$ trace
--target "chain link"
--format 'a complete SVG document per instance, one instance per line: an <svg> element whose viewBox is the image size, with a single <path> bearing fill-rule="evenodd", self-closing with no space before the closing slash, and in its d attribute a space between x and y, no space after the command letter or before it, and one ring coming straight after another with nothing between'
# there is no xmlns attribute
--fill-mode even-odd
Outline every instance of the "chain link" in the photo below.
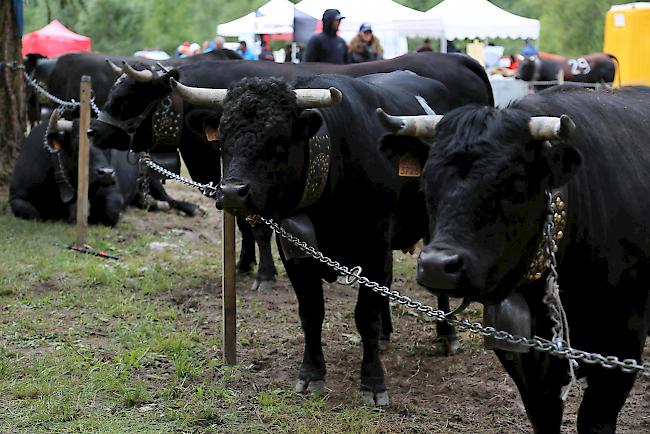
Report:
<svg viewBox="0 0 650 434"><path fill-rule="evenodd" d="M650 378L650 362L640 363L633 359L620 360L614 356L605 356L571 348L563 341L553 342L547 339L536 336L532 338L515 335L505 331L497 330L491 326L484 326L478 322L471 322L466 319L456 319L449 313L435 309L400 293L396 290L392 290L361 275L361 266L349 268L330 258L298 238L289 233L272 220L261 216L256 216L281 237L286 239L304 251L313 258L335 270L344 276L346 285L357 282L368 287L373 291L387 297L391 300L439 321L445 321L454 326L475 333L514 344L523 345L535 350L571 360L581 361L588 364L598 364L608 369L619 368L626 373L638 373ZM140 155L143 162L153 170L163 175L187 185L196 188L207 197L214 198L217 190L212 183L201 184L176 174L152 161L148 155Z"/></svg>
<svg viewBox="0 0 650 434"><path fill-rule="evenodd" d="M217 189L212 182L205 184L199 183L179 175L159 165L152 160L148 154L142 154L140 157L140 161L147 165L151 169L160 174L170 179L172 179L197 189L206 197L212 198L216 195Z"/></svg>
<svg viewBox="0 0 650 434"><path fill-rule="evenodd" d="M556 342L536 336L531 338L515 335L508 332L498 330L490 326L484 326L478 322L471 322L466 319L459 320L444 312L423 304L408 297L368 279L360 274L360 267L349 268L328 257L303 241L287 232L272 220L260 216L260 219L281 237L286 239L300 248L313 258L327 265L346 277L346 283L350 279L368 287L375 292L387 297L391 300L415 310L429 317L442 321L446 321L450 324L462 329L477 333L514 344L523 345L532 349L572 360L582 361L588 364L598 364L608 369L619 368L626 373L639 373L650 378L650 362L640 364L635 359L626 359L622 361L614 356L603 356L597 353L591 353L571 348L564 341Z"/></svg>
<svg viewBox="0 0 650 434"><path fill-rule="evenodd" d="M55 103L67 110L71 110L76 109L81 104L73 99L70 101L66 101L59 98L49 92L44 88L34 79L29 76L25 70L23 73L26 80L30 85L40 93ZM101 112L95 103L95 98L93 97L90 102L92 109L97 116Z"/></svg>

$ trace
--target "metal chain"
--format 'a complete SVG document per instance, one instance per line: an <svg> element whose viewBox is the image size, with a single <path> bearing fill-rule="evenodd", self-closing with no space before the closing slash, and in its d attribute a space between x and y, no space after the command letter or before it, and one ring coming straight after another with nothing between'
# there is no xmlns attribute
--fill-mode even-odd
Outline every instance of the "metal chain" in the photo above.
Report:
<svg viewBox="0 0 650 434"><path fill-rule="evenodd" d="M497 330L491 326L484 326L478 322L471 322L466 319L458 320L448 313L433 308L391 289L372 281L361 275L362 269L358 266L349 268L330 258L298 238L288 233L272 220L261 216L256 216L281 237L286 239L300 248L313 258L327 265L343 275L347 285L357 282L368 287L375 292L387 297L392 301L399 303L435 319L446 322L462 329L477 333L514 344L523 345L535 350L590 364L598 364L608 369L619 368L626 373L639 373L650 378L650 361L640 364L634 359L619 360L617 356L605 356L571 348L564 342L556 342L536 336L532 338L515 335L505 331ZM145 154L140 157L149 168L163 175L197 189L206 196L212 198L216 195L217 190L212 183L201 184L176 174L152 161L149 156ZM552 272L557 272L553 267Z"/></svg>
<svg viewBox="0 0 650 434"><path fill-rule="evenodd" d="M49 92L40 85L39 85L37 81L29 76L25 70L23 73L26 81L40 93L58 105L63 107L67 110L71 110L76 109L81 104L73 99L70 101L66 101L59 98ZM100 111L95 102L94 96L90 102L92 109L96 115L99 115Z"/></svg>
<svg viewBox="0 0 650 434"><path fill-rule="evenodd" d="M606 356L596 353L591 353L571 348L564 342L556 342L536 336L531 338L515 335L508 332L498 330L490 326L484 326L478 322L471 322L466 319L459 320L444 312L423 304L386 287L372 281L361 275L361 267L355 267L351 269L328 257L303 241L284 230L275 221L260 216L260 219L281 237L286 239L300 248L313 258L327 265L346 277L346 283L356 281L368 287L375 292L387 297L392 301L399 303L433 318L472 332L477 333L514 344L523 345L538 351L547 353L573 360L582 361L588 364L598 364L609 369L619 367L624 373L639 373L650 378L650 362L639 364L635 359L625 359L621 362L616 356Z"/></svg>
<svg viewBox="0 0 650 434"><path fill-rule="evenodd" d="M202 184L181 176L159 165L152 160L148 154L142 154L140 157L140 161L144 162L149 168L162 175L170 179L172 179L197 189L206 197L212 198L216 195L217 189L212 182L206 184Z"/></svg>

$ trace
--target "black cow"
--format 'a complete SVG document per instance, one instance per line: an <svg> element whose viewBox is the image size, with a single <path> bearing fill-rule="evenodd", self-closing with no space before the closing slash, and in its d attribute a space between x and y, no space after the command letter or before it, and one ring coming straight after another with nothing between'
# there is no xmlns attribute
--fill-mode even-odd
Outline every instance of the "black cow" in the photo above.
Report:
<svg viewBox="0 0 650 434"><path fill-rule="evenodd" d="M58 121L55 114L49 124L42 123L33 128L23 145L12 176L10 187L10 207L17 217L28 219L74 221L76 216L76 199L78 148L77 134L79 121ZM173 199L169 198L158 179L152 177L149 182L149 192L155 201L145 202L141 190L140 182L141 174L137 164L128 161L127 152L114 150L105 151L91 145L89 167L89 222L112 226L116 225L122 212L128 204L132 204L141 207L151 205L155 208L169 208Z"/></svg>
<svg viewBox="0 0 650 434"><path fill-rule="evenodd" d="M517 74L520 79L527 81L553 81L558 79L559 72L562 71L564 80L572 82L597 83L610 83L614 81L617 58L612 55L604 53L594 53L585 56L574 58L562 58L560 55L555 58L546 58L535 56L529 56L524 58L520 63Z"/></svg>
<svg viewBox="0 0 650 434"><path fill-rule="evenodd" d="M103 110L107 116L119 122L134 119L142 114L152 102L165 97L170 93L169 76L189 85L214 88L226 88L243 77L283 77L290 80L302 75L325 73L336 73L355 77L377 72L388 72L403 69L408 69L420 75L437 79L447 85L453 106L473 103L493 105L492 91L486 75L480 65L467 56L428 53L404 55L394 59L353 65L336 65L315 63L289 64L264 63L245 61L204 62L200 64L184 65L165 75L144 73L140 78L136 75L122 81L113 89ZM220 182L219 153L205 139L217 132L222 112L220 107L205 107L186 102L182 108L184 121L179 141L180 151L193 179L200 182ZM239 270L247 272L255 261L255 238L260 246L260 263L254 287L269 287L276 274L270 247L270 233L267 228L260 226L252 230L243 218L237 218L238 226L242 233L242 248L238 265ZM100 147L116 146L128 139L123 129L101 121L93 121L94 141ZM150 150L152 133L150 116L140 123L133 140L133 149L139 151Z"/></svg>
<svg viewBox="0 0 650 434"><path fill-rule="evenodd" d="M399 71L385 74L375 74L357 79L335 75L326 75L298 78L290 85L279 79L245 78L231 87L226 96L219 90L204 90L207 102L225 98L220 128L224 172L216 197L218 208L225 208L240 216L256 214L282 220L326 254L343 264L361 266L366 277L388 287L392 282L392 250L409 248L426 234L426 211L418 189L417 178L399 177L381 157L377 143L385 130L369 112L378 104L385 104L395 110L406 110L413 114L424 112L417 98L422 97L436 112L445 112L449 106L449 93L442 83L409 72ZM332 281L337 275L316 260L297 253L286 245L281 250L281 257L298 299L300 317L305 336L305 350L296 387L297 391L320 390L324 387L325 363L321 345L321 330L324 314L322 279ZM355 321L362 338L361 390L364 400L377 405L388 405L383 368L378 354L383 315L389 300L361 285L355 312Z"/></svg>
<svg viewBox="0 0 650 434"><path fill-rule="evenodd" d="M544 300L549 253L539 249L544 239L549 250L556 251L560 295L568 321L567 330L572 348L640 361L646 337L650 330L650 230L647 219L650 214L650 133L645 122L650 114L650 88L624 88L612 91L592 91L559 87L528 97L504 110L470 107L456 109L428 124L429 131L436 130L435 141L429 146L412 138L401 147L393 143L392 149L416 149L424 164L421 184L428 201L431 240L420 255L417 280L434 292L481 301L490 309L495 304L528 321L510 324L521 333L550 339L552 324ZM568 382L567 360L520 348L517 352L496 350L498 357L518 387L535 433L559 433L562 422L561 388ZM587 378L587 385L576 422L580 433L615 433L617 416L633 384L635 375L581 363L576 373ZM552 244L542 232L549 217L555 222ZM563 197L549 205L548 196L558 193ZM507 325L511 318L496 318Z"/></svg>

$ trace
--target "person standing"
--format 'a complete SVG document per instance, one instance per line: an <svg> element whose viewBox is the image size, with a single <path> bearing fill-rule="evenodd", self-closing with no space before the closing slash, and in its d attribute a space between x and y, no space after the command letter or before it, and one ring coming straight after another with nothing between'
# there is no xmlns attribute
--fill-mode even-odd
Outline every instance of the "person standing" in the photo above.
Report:
<svg viewBox="0 0 650 434"><path fill-rule="evenodd" d="M322 32L311 37L306 46L304 55L302 60L306 62L325 62L339 64L344 64L348 63L348 51L346 42L336 34L343 18L339 10L333 9L327 9L324 13L322 18L323 28Z"/></svg>
<svg viewBox="0 0 650 434"><path fill-rule="evenodd" d="M371 25L367 23L363 23L359 28L359 32L350 42L348 47L349 53L349 59L350 63L359 63L383 59L383 49L378 38L373 34Z"/></svg>
<svg viewBox="0 0 650 434"><path fill-rule="evenodd" d="M428 38L424 39L423 44L423 45L415 51L419 52L417 53L424 52L431 52L433 51L430 45L430 40L431 39Z"/></svg>

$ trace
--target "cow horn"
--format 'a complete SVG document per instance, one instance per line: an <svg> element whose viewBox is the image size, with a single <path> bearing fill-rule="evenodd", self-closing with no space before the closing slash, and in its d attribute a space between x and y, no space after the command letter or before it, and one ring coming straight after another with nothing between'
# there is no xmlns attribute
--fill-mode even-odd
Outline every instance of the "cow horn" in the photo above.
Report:
<svg viewBox="0 0 650 434"><path fill-rule="evenodd" d="M572 134L576 127L575 124L568 115L563 115L560 117L546 117L542 116L536 117L532 117L529 123L529 127L531 135L535 140L556 140L568 138Z"/></svg>
<svg viewBox="0 0 650 434"><path fill-rule="evenodd" d="M123 61L123 68L124 72L138 82L149 82L153 77L153 73L150 69L145 69L141 71L136 70L125 61Z"/></svg>
<svg viewBox="0 0 650 434"><path fill-rule="evenodd" d="M105 59L106 62L109 67L115 74L119 76L123 74L124 73L123 69L118 66L109 59Z"/></svg>
<svg viewBox="0 0 650 434"><path fill-rule="evenodd" d="M335 106L341 102L343 96L341 91L331 86L329 89L295 89L294 92L296 95L298 107L302 109L328 107Z"/></svg>
<svg viewBox="0 0 650 434"><path fill-rule="evenodd" d="M61 120L59 110L54 110L51 115L48 126L48 132L56 132L61 131L68 132L72 131L73 126L73 122L65 119Z"/></svg>
<svg viewBox="0 0 650 434"><path fill-rule="evenodd" d="M444 116L442 115L428 115L406 116L396 116L388 115L382 108L377 108L376 113L380 122L387 128L392 131L397 135L427 138L431 138L435 137L436 130L436 126Z"/></svg>
<svg viewBox="0 0 650 434"><path fill-rule="evenodd" d="M170 79L170 84L172 88L172 91L180 96L186 101L192 104L201 105L222 105L225 98L226 98L228 91L227 89L217 89L193 87L187 86L177 81L172 76Z"/></svg>

